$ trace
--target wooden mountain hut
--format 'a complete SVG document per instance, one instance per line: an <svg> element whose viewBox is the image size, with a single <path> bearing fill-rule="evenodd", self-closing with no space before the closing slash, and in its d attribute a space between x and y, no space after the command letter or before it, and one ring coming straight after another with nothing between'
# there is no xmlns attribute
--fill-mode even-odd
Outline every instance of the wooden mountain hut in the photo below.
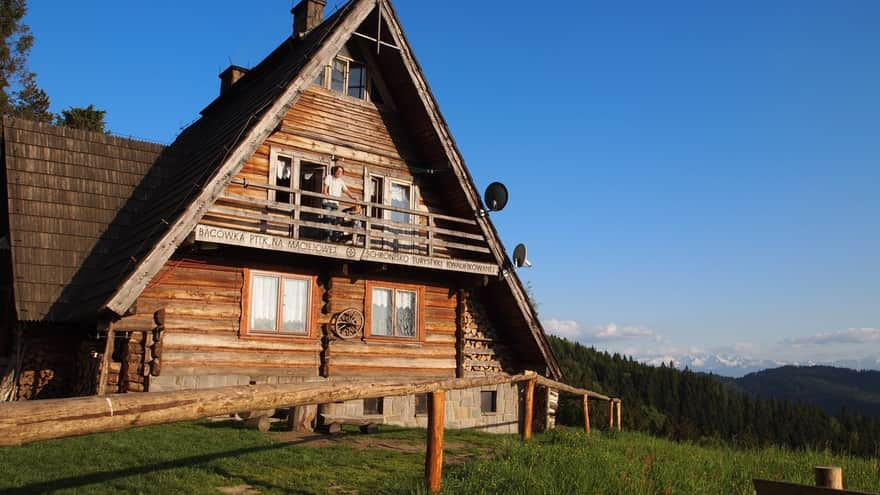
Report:
<svg viewBox="0 0 880 495"><path fill-rule="evenodd" d="M389 0L351 0L324 20L324 0L302 0L294 9L294 32L254 68L232 66L221 74L220 94L169 147L9 118L3 119L0 219L0 370L6 369L0 389L5 400L160 391L264 383L460 377L533 371L557 380L561 373L540 324L416 60ZM447 400L447 426L513 432L521 419L521 384L451 392ZM354 401L323 406L325 416L373 418L378 422L415 426L427 423L425 396ZM537 398L548 410L555 400Z"/></svg>

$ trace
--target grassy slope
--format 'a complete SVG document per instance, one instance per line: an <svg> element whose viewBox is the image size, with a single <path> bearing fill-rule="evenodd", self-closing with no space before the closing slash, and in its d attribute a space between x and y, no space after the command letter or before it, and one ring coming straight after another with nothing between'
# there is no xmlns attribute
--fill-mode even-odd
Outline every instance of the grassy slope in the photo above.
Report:
<svg viewBox="0 0 880 495"><path fill-rule="evenodd" d="M302 444L276 442L277 434L265 435L220 424L199 423L157 427L55 441L14 448L0 448L0 493L109 493L218 494L218 488L249 485L260 493L421 493L424 430L387 430L376 435L350 434L319 447ZM753 476L810 483L812 465L833 464L843 467L848 488L880 491L880 461L855 459L822 453L797 453L776 449L743 451L678 444L635 433L596 433L590 438L571 429L538 436L531 445L522 445L516 437L487 435L471 432L447 432L447 465L444 471L444 493L554 494L559 493L633 494L752 493L750 480Z"/></svg>

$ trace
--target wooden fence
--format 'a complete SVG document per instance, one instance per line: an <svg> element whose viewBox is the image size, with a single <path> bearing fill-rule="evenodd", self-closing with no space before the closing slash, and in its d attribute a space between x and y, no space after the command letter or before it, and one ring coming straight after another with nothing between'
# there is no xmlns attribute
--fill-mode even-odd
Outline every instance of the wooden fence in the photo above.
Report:
<svg viewBox="0 0 880 495"><path fill-rule="evenodd" d="M606 400L609 404L609 426L614 428L616 407L616 427L620 429L620 399L573 387L530 372L521 374L409 382L389 381L363 382L325 382L279 385L257 385L181 391L115 395L5 403L0 404L0 446L19 445L36 441L79 435L122 430L127 428L195 420L240 412L338 402L350 400L412 395L430 393L425 469L427 489L433 494L439 491L442 471L445 391L524 382L524 414L521 434L524 441L531 440L532 429L534 386L538 385L582 396L585 420L584 431L590 433L589 412L589 399Z"/></svg>
<svg viewBox="0 0 880 495"><path fill-rule="evenodd" d="M816 486L811 486L785 482L772 480L752 479L757 495L877 495L869 493L844 490L843 473L841 467L831 466L815 466L814 471Z"/></svg>

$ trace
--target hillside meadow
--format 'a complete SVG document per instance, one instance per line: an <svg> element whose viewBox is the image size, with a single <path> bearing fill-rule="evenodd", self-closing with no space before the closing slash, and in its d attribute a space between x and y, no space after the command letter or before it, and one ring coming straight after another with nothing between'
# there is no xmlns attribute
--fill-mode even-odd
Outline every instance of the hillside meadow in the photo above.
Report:
<svg viewBox="0 0 880 495"><path fill-rule="evenodd" d="M351 494L360 493L423 494L424 430L386 428L368 436L351 430L340 436L300 435L283 432L258 433L225 423L202 422L145 428L38 443L19 447L0 448L0 494L116 494L120 493L205 494ZM795 452L781 449L739 450L726 447L679 444L638 433L596 432L589 437L574 429L563 428L538 436L528 445L515 436L500 436L467 431L447 431L442 493L455 494L686 494L701 493L752 494L751 477L811 483L812 465L842 465L847 488L880 492L880 460L860 459L820 452Z"/></svg>

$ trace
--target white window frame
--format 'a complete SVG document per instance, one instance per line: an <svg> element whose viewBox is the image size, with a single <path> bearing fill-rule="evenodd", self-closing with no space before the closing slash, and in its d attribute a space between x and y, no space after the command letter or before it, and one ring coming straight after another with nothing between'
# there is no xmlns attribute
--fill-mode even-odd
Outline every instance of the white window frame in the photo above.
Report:
<svg viewBox="0 0 880 495"><path fill-rule="evenodd" d="M277 185L277 172L282 158L291 160L291 184L289 187L293 189L300 189L300 165L301 159L296 154L284 151L274 147L270 150L269 173L269 185ZM275 190L267 189L267 200L275 202L277 195ZM290 193L292 197L291 204L295 204L296 200L295 193Z"/></svg>
<svg viewBox="0 0 880 495"><path fill-rule="evenodd" d="M407 209L415 211L415 187L412 182L390 177L384 177L384 186L383 197L386 206L393 206L391 202L392 200L391 190L393 184L407 187L409 191L408 204ZM406 213L408 216L408 223L412 224L415 223L416 214L412 213ZM386 220L392 220L391 215L396 212L386 209L384 215Z"/></svg>

